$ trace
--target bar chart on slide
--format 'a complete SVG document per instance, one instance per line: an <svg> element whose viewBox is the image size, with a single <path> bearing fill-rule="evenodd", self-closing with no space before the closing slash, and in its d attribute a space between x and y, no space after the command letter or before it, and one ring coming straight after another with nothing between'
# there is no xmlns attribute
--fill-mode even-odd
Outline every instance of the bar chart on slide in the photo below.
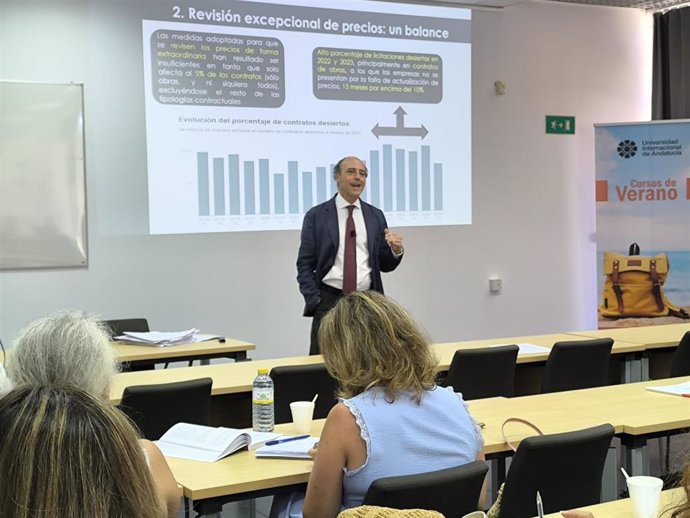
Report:
<svg viewBox="0 0 690 518"><path fill-rule="evenodd" d="M280 163L265 158L245 159L238 154L215 155L200 150L196 155L197 204L199 217L262 215L296 215L304 213L314 206L327 200L338 191L332 173L334 164L305 165L296 160L290 160ZM423 145L415 150L396 148L389 144L383 144L380 149L370 150L365 160L369 171L366 188L361 199L387 212L442 212L444 208L443 177L443 163L433 163L431 146Z"/></svg>

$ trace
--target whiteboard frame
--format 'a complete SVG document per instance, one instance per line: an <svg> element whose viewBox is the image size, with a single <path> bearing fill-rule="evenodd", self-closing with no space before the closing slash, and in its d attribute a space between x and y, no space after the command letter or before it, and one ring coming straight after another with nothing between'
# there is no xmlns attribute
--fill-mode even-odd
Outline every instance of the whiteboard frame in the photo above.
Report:
<svg viewBox="0 0 690 518"><path fill-rule="evenodd" d="M87 189L83 83L53 83L0 80L0 96L9 94L20 96L9 101L0 99L0 126L0 132L11 136L14 140L13 144L23 150L15 155L0 141L0 200L6 200L0 207L0 270L52 269L59 268L88 268L88 244ZM40 170L32 163L27 149L42 148L41 137L50 137L53 130L55 138L49 140L50 149L43 155ZM45 202L41 207L47 211L38 215L30 213L31 203L22 204L28 188L32 197L41 196ZM8 111L14 110L15 119L19 119L16 104L9 106L13 100L20 102L25 95L21 113L27 117L13 126ZM49 178L68 181L59 182L60 189L51 189ZM15 220L20 228L15 235L10 225ZM63 157L50 157L50 150L57 150ZM66 128L66 133L58 135L56 130ZM26 87L21 93L13 87ZM20 179L11 175L25 174ZM30 94L26 91L32 89L37 90Z"/></svg>

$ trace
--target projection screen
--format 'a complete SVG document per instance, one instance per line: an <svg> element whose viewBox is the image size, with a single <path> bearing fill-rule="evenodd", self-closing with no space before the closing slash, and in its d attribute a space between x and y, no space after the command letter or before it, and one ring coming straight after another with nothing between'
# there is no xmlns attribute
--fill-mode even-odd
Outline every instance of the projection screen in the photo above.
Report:
<svg viewBox="0 0 690 518"><path fill-rule="evenodd" d="M305 211L335 194L332 167L343 156L354 155L364 159L370 172L363 198L384 211L391 226L471 224L471 22L469 10L394 3L332 0L328 2L292 1L283 2L198 0L160 8L161 12L142 21L148 165L150 232L156 234L299 229Z"/></svg>

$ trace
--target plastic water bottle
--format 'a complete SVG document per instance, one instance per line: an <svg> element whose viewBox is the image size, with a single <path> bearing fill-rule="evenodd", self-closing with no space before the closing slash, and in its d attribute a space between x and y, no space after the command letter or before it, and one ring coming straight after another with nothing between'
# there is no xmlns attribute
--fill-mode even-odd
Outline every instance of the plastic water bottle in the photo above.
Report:
<svg viewBox="0 0 690 518"><path fill-rule="evenodd" d="M253 380L252 401L252 416L253 430L261 432L271 432L274 428L274 385L272 380L268 373L268 369L264 368L259 368L257 377Z"/></svg>

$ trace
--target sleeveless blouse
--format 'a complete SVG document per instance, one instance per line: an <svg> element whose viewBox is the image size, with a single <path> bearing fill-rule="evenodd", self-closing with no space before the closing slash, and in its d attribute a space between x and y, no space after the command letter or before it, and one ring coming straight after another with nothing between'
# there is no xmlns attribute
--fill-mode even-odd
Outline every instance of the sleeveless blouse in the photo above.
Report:
<svg viewBox="0 0 690 518"><path fill-rule="evenodd" d="M483 447L483 439L477 423L471 416L460 394L454 393L452 387L445 388L438 387L425 392L420 403L416 403L412 395L399 395L393 403L386 400L384 391L379 388L373 388L343 402L355 418L366 446L366 460L362 466L354 470L344 469L343 488L343 508L351 508L362 504L366 492L373 481L381 477L398 476L440 470L465 464L474 461Z"/></svg>
<svg viewBox="0 0 690 518"><path fill-rule="evenodd" d="M474 461L484 445L481 430L469 413L461 394L454 393L452 387L444 388L437 387L425 392L419 405L410 395L400 395L393 403L386 401L384 392L378 388L373 388L343 402L355 418L366 446L366 460L362 466L354 470L344 469L342 510L361 505L365 494L373 480L383 477L405 475L433 471L457 466ZM305 492L296 492L291 494L275 495L269 518L302 518Z"/></svg>

